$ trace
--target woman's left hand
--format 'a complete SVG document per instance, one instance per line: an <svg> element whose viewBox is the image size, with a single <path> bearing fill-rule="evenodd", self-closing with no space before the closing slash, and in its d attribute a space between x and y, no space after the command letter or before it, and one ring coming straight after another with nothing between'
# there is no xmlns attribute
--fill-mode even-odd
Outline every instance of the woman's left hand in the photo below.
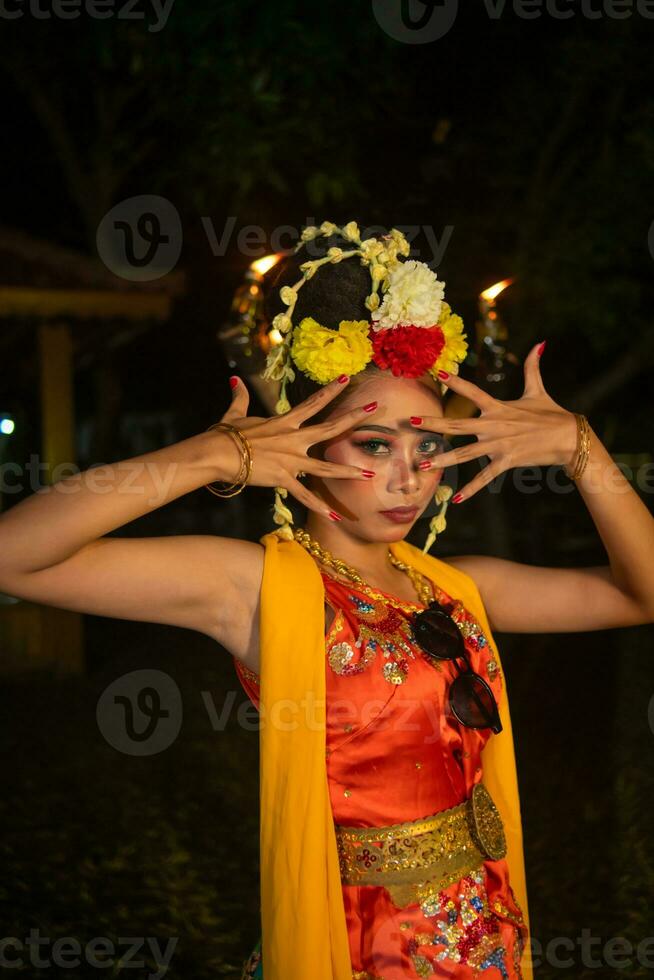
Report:
<svg viewBox="0 0 654 980"><path fill-rule="evenodd" d="M524 361L524 390L521 398L510 401L500 401L473 383L452 374L440 379L451 389L474 403L481 411L481 415L468 419L451 419L435 416L422 418L419 424L411 422L416 428L454 435L477 435L477 441L445 452L432 459L432 469L439 469L487 455L492 461L456 495L456 502L467 500L501 473L511 468L544 465L572 465L577 446L577 426L574 414L558 405L545 390L540 373L539 345L535 345Z"/></svg>

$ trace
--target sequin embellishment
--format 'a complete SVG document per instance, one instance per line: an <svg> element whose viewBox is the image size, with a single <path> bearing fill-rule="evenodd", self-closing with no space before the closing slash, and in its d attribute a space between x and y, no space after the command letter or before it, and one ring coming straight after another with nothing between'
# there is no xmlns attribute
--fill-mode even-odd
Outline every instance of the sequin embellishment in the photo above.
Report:
<svg viewBox="0 0 654 980"><path fill-rule="evenodd" d="M411 617L420 606L416 604L394 603L390 597L382 594L360 595L350 592L347 597L350 604L350 611L357 623L357 639L351 643L345 640L328 645L328 660L333 671L339 675L350 676L364 672L375 659L380 649L385 661L381 670L385 680L394 685L403 684L407 679L410 661L422 654L416 643L411 624ZM467 644L473 650L491 649L480 626L460 600L453 600L435 584L434 593L437 600L450 608L450 614ZM343 609L339 609L327 636L336 635L344 625ZM491 658L486 664L490 680L496 676L497 662ZM439 672L444 669L437 659L428 658L429 665Z"/></svg>
<svg viewBox="0 0 654 980"><path fill-rule="evenodd" d="M506 959L507 953L497 919L490 910L485 885L484 872L480 870L460 878L458 897L460 904L458 908L456 902L445 893L441 892L431 914L445 916L434 922L435 933L418 932L409 939L409 951L415 970L419 977L430 977L437 971L431 959L419 949L427 947L441 947L432 958L440 962L447 961L467 965L477 974L493 966L499 970L503 980L509 980Z"/></svg>
<svg viewBox="0 0 654 980"><path fill-rule="evenodd" d="M351 675L362 673L381 651L386 661L382 669L383 676L391 684L401 684L406 680L410 660L415 660L415 654L411 648L413 637L409 621L399 610L389 603L349 594L348 598L352 604L352 609L359 627L355 648L362 650L358 662L352 662L355 651L348 642L334 643L329 652L329 663L336 674Z"/></svg>

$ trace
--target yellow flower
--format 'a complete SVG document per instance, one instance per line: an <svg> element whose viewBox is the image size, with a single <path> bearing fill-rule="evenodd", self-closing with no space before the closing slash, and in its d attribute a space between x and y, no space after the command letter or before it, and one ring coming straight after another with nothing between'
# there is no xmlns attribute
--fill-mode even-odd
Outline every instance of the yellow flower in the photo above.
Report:
<svg viewBox="0 0 654 980"><path fill-rule="evenodd" d="M369 324L365 321L341 321L338 331L326 328L310 317L305 317L294 330L291 351L291 355L297 367L319 384L327 384L341 374L353 375L360 372L372 358L373 350L368 334Z"/></svg>
<svg viewBox="0 0 654 980"><path fill-rule="evenodd" d="M463 361L467 355L468 345L465 339L466 335L463 330L463 321L459 315L452 313L451 308L448 303L442 302L441 313L438 324L443 332L445 343L440 355L430 371L435 377L439 369L454 374L458 374L459 363Z"/></svg>

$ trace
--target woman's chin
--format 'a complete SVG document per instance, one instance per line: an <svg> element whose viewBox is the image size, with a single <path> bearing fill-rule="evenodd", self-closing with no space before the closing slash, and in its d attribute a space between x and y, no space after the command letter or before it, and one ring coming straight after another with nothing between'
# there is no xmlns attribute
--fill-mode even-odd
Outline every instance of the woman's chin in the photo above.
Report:
<svg viewBox="0 0 654 980"><path fill-rule="evenodd" d="M363 522L348 522L351 529L358 537L371 542L384 542L391 543L403 540L409 533L420 516L420 511L409 519L401 515L384 516L380 515L373 518L369 518Z"/></svg>

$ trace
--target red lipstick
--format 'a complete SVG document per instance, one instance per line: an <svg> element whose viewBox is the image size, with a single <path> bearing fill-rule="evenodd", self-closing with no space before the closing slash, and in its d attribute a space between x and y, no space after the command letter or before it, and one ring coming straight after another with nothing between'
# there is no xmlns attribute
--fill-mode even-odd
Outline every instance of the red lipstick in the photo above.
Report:
<svg viewBox="0 0 654 980"><path fill-rule="evenodd" d="M394 523L411 523L415 518L418 512L418 507L397 507L390 510L380 511L380 512L385 518Z"/></svg>

